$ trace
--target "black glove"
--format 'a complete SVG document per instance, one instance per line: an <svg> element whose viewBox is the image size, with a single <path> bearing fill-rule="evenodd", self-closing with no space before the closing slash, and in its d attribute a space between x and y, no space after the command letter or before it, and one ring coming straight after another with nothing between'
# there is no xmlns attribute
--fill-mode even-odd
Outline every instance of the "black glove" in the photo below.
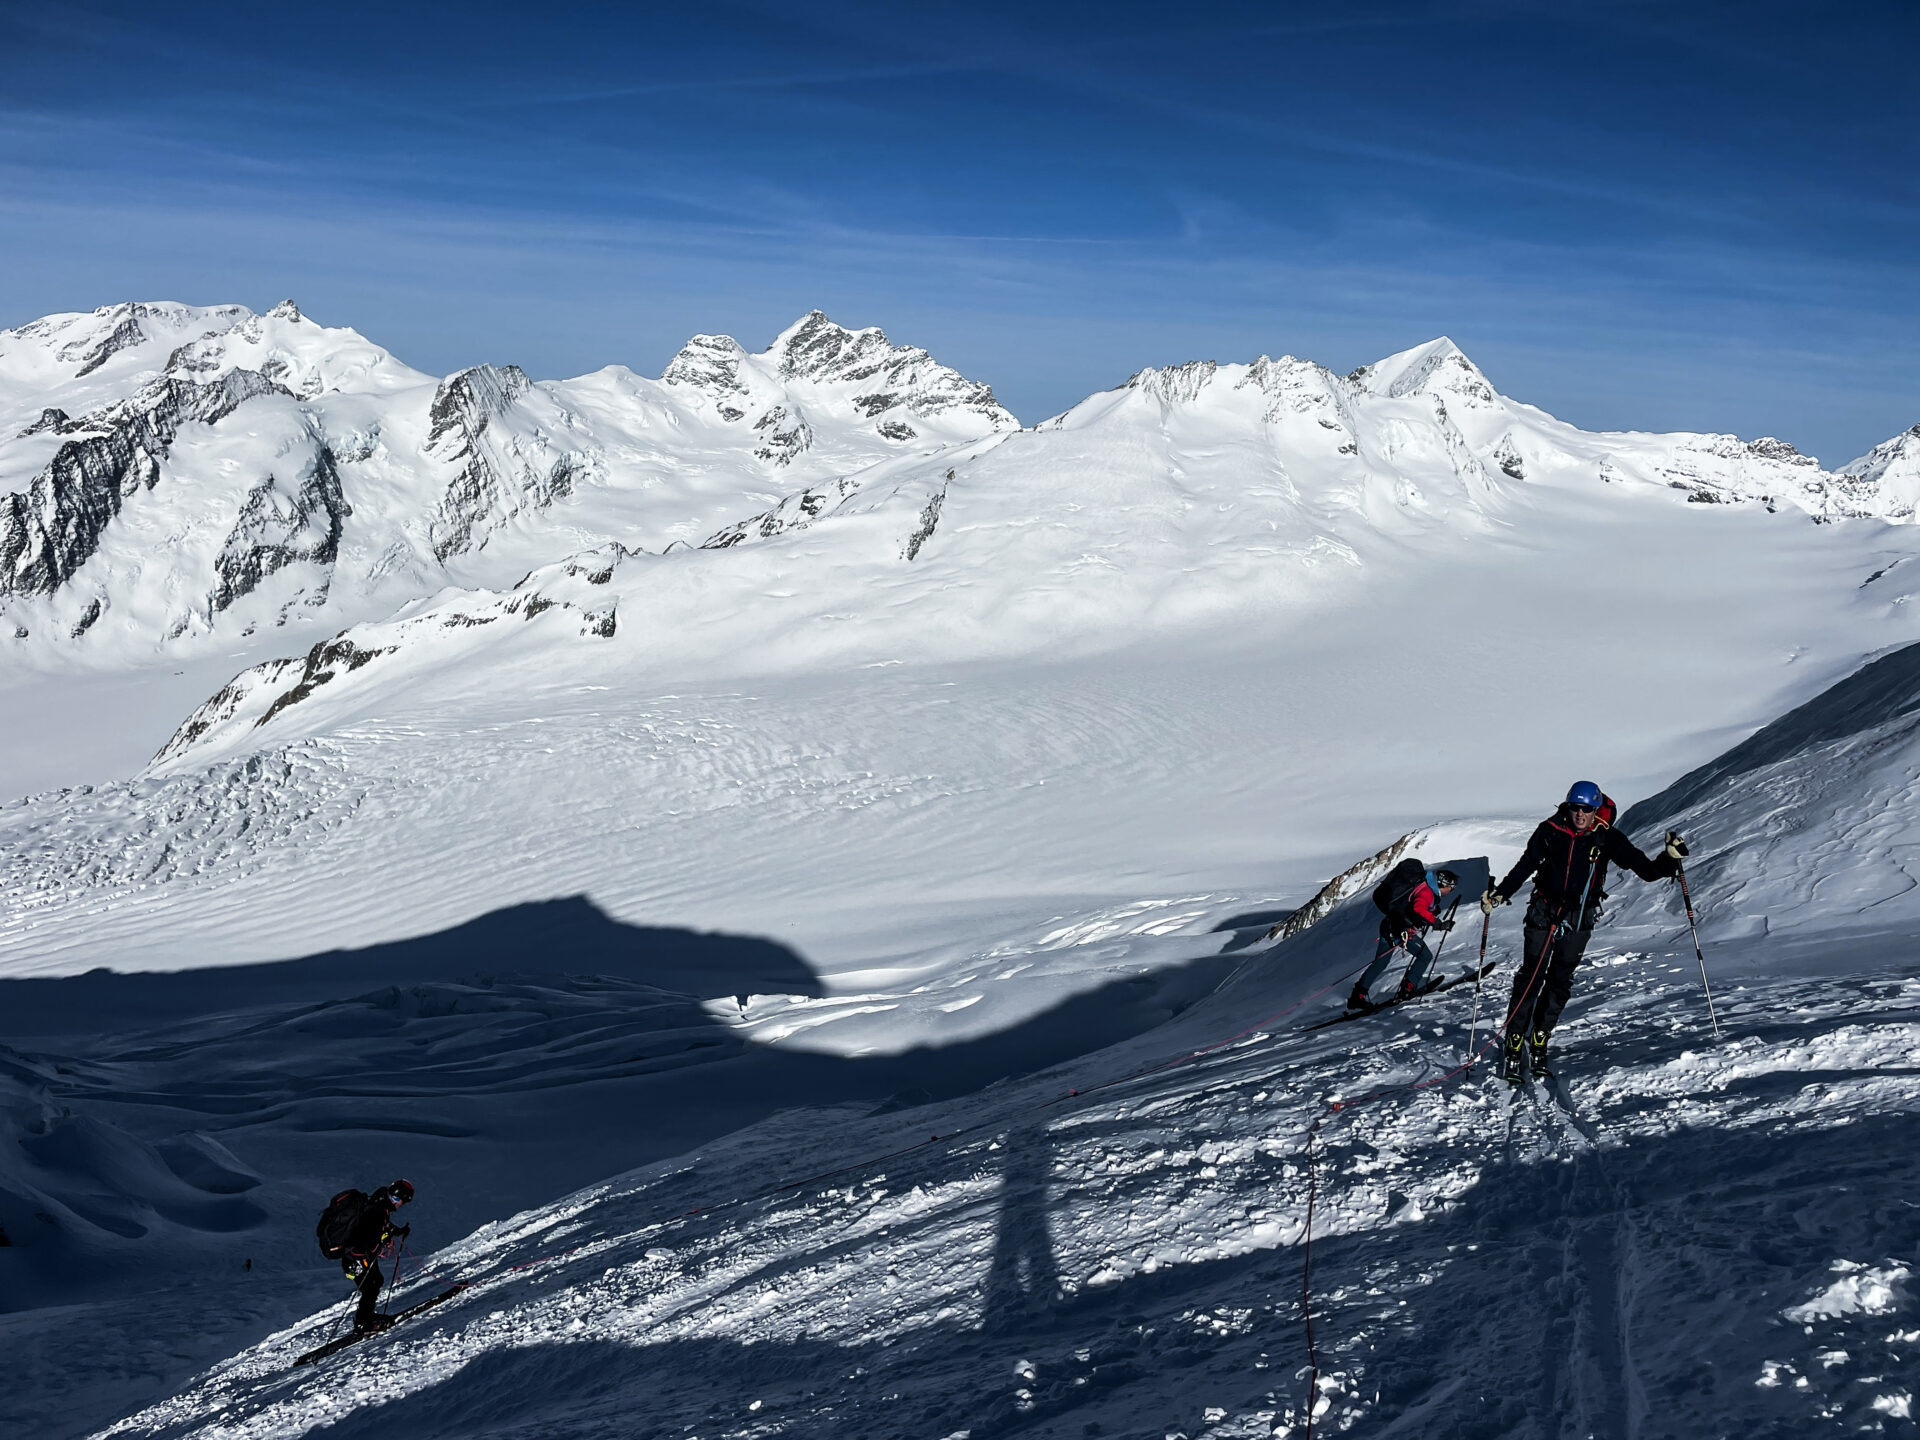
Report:
<svg viewBox="0 0 1920 1440"><path fill-rule="evenodd" d="M1432 922L1429 928L1434 931L1443 933L1451 931L1454 927L1454 921L1450 919L1443 919Z"/></svg>
<svg viewBox="0 0 1920 1440"><path fill-rule="evenodd" d="M1678 861L1688 857L1690 853L1689 849L1682 837L1676 831L1668 830L1665 837L1664 853L1671 860Z"/></svg>
<svg viewBox="0 0 1920 1440"><path fill-rule="evenodd" d="M1490 916L1496 906L1508 904L1508 897L1503 894L1497 886L1490 884L1480 900L1480 907L1484 913Z"/></svg>

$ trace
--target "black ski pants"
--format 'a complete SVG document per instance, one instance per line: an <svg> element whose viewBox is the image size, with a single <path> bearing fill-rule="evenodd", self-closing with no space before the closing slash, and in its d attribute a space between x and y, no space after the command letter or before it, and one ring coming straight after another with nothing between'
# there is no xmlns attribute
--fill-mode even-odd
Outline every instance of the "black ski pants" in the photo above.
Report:
<svg viewBox="0 0 1920 1440"><path fill-rule="evenodd" d="M1417 988L1422 984L1435 957L1418 929L1389 929L1382 926L1374 957L1358 982L1360 988L1370 990L1389 966L1396 951L1404 947L1409 958L1409 965L1403 980Z"/></svg>
<svg viewBox="0 0 1920 1440"><path fill-rule="evenodd" d="M354 1317L355 1330L365 1330L373 1325L380 1293L384 1284L384 1276L377 1257L354 1257L347 1260L343 1268L359 1290L360 1296Z"/></svg>
<svg viewBox="0 0 1920 1440"><path fill-rule="evenodd" d="M1560 904L1535 895L1525 916L1523 960L1513 983L1508 1034L1550 1036L1570 995L1574 974L1592 935L1591 924L1581 929L1575 916L1566 916Z"/></svg>

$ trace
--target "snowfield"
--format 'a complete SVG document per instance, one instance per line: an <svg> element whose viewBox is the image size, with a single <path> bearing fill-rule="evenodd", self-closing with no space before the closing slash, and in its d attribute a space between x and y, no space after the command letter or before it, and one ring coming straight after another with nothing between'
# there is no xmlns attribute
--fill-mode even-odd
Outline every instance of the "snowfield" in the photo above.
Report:
<svg viewBox="0 0 1920 1440"><path fill-rule="evenodd" d="M1030 429L927 354L810 314L760 352L698 336L656 382L618 370L556 383L485 365L438 382L297 312L152 305L52 318L0 336L0 688L16 802L0 822L0 1338L14 1362L0 1422L36 1435L841 1436L1294 1436L1314 1432L1417 1436L1788 1436L1910 1429L1920 1336L1913 1285L1920 1037L1915 432L1832 472L1771 438L1585 433L1503 395L1446 340L1341 376L1292 357L1152 370ZM1723 1037L1714 1039L1678 887L1620 879L1555 1042L1572 1107L1509 1099L1487 1056L1520 941L1517 906L1492 917L1487 982L1322 1030L1372 949L1371 883L1403 852L1457 865L1475 895L1576 777L1635 803L1621 823L1644 847L1680 828ZM404 1174L420 1187L398 1306L465 1281L448 1303L312 1369L290 1363L344 1324L346 1288L308 1236L327 1194ZM1440 960L1452 976L1478 957L1479 911L1467 907Z"/></svg>

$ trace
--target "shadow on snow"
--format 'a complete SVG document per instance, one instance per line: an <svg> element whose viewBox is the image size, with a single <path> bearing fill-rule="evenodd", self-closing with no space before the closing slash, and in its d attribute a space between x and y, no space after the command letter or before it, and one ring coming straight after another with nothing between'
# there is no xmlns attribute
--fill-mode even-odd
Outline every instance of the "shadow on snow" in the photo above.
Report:
<svg viewBox="0 0 1920 1440"><path fill-rule="evenodd" d="M1814 1370L1811 1388L1757 1387L1764 1361L1844 1346L1856 1371L1898 1373L1901 1347L1867 1316L1835 1317L1810 1340L1779 1313L1820 1285L1833 1257L1912 1253L1913 1212L1895 1198L1920 1180L1920 1126L1902 1115L1782 1139L1761 1131L1685 1131L1566 1161L1490 1165L1447 1212L1315 1241L1315 1308L1322 1371L1364 1407L1368 1434L1484 1440L1730 1434L1781 1440L1873 1424L1872 1388ZM1199 1432L1209 1406L1237 1415L1282 1413L1304 1395L1300 1251L1291 1247L1137 1273L1114 1284L1063 1296L1052 1245L1055 1203L1043 1129L1008 1132L990 1254L949 1257L981 1272L978 1318L865 1345L777 1335L748 1344L722 1338L629 1344L587 1338L493 1350L428 1388L348 1414L328 1429L342 1440L403 1432L414 1440L502 1437L679 1436L715 1424L792 1435L1128 1436ZM1260 1155L1237 1181L1249 1197L1299 1190L1283 1161ZM1322 1159L1322 1186L1368 1148L1336 1137ZM899 1179L937 1184L951 1159L931 1156ZM1835 1193L1879 1195L1872 1204L1834 1204Z"/></svg>

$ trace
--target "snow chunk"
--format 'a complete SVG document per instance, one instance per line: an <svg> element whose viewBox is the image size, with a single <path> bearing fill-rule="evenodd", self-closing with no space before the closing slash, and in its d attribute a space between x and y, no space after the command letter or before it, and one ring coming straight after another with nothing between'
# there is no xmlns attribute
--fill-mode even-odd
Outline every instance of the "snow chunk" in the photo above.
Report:
<svg viewBox="0 0 1920 1440"><path fill-rule="evenodd" d="M1836 1260L1830 1268L1841 1277L1819 1295L1801 1305L1788 1308L1783 1313L1788 1320L1802 1324L1857 1313L1873 1315L1890 1313L1903 1303L1898 1290L1910 1276L1906 1266L1876 1268L1845 1260Z"/></svg>

